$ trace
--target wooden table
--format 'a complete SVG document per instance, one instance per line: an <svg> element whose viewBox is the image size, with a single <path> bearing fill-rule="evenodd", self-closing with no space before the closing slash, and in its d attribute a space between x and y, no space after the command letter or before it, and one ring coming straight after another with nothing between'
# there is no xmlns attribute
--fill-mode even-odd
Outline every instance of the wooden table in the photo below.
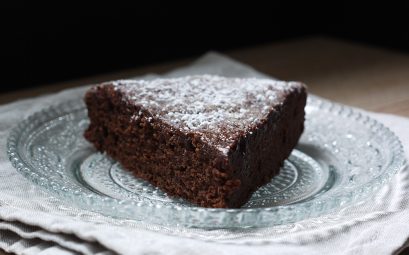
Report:
<svg viewBox="0 0 409 255"><path fill-rule="evenodd" d="M225 52L226 54L263 72L278 78L286 80L299 80L305 82L309 87L310 92L336 101L374 111L391 113L409 117L409 55L342 41L325 38L309 38L300 40L262 45L255 47ZM18 99L57 91L71 87L108 80L131 77L150 72L161 73L189 63L194 58L129 70L78 80L43 86L33 89L9 93L0 95L0 105Z"/></svg>
<svg viewBox="0 0 409 255"><path fill-rule="evenodd" d="M311 93L336 101L373 111L388 113L409 117L409 56L402 53L394 52L353 43L324 38L315 37L305 39L262 45L255 47L224 52L226 54L263 72L280 79L289 80L297 80L305 82L308 86ZM108 80L131 77L151 72L161 73L189 63L194 58L140 68L78 80L43 86L33 89L9 93L0 95L0 105L14 100L62 90L66 88Z"/></svg>

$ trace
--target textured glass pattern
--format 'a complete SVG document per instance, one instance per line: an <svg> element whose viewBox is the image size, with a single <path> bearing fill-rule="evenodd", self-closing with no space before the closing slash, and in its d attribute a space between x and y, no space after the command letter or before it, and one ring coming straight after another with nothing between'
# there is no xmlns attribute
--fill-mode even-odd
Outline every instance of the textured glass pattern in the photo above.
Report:
<svg viewBox="0 0 409 255"><path fill-rule="evenodd" d="M397 137L383 125L361 113L347 107L332 103L310 96L306 109L306 129L297 147L284 165L280 174L269 183L258 190L242 209L211 209L196 207L180 199L170 198L164 193L146 182L133 177L118 164L104 155L94 151L92 146L81 136L88 124L85 106L80 100L67 102L44 110L33 115L22 122L11 132L8 142L8 153L13 166L21 173L36 184L76 206L118 218L134 219L162 225L181 225L190 227L221 228L261 227L289 223L325 214L365 199L385 184L404 164L403 149Z"/></svg>

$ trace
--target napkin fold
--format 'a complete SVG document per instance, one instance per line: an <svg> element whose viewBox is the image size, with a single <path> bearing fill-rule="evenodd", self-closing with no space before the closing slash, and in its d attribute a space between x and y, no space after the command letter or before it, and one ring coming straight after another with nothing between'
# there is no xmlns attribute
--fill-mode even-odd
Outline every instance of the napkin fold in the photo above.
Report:
<svg viewBox="0 0 409 255"><path fill-rule="evenodd" d="M406 246L405 242L409 236L409 168L403 169L393 177L392 181L370 199L328 215L291 224L257 229L235 230L208 230L177 227L164 227L136 221L115 219L96 213L83 210L57 198L34 185L16 171L9 162L6 151L7 138L11 129L24 118L48 106L57 104L62 101L82 97L88 86L81 88L66 90L59 93L15 102L0 107L0 248L6 251L21 254L58 254L156 254L302 254L391 254ZM248 66L216 53L208 53L190 65L165 74L164 77L175 77L190 74L215 74L234 77L268 77ZM398 135L404 146L408 158L409 144L409 119L385 114L365 113L383 123ZM149 79L158 77L152 74L142 78Z"/></svg>

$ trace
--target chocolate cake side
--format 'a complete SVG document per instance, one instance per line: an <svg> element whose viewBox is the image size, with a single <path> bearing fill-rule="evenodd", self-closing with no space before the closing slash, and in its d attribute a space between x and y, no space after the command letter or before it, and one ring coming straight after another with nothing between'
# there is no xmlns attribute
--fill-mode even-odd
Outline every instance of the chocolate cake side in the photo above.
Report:
<svg viewBox="0 0 409 255"><path fill-rule="evenodd" d="M282 164L296 144L303 130L304 108L306 101L305 87L298 83L280 83L270 80L244 79L232 79L207 75L187 77L169 80L164 79L151 82L143 81L121 81L101 84L90 89L85 97L90 123L84 135L97 149L106 153L140 178L144 179L173 196L181 197L199 206L219 208L237 208L247 202L253 192L277 174Z"/></svg>

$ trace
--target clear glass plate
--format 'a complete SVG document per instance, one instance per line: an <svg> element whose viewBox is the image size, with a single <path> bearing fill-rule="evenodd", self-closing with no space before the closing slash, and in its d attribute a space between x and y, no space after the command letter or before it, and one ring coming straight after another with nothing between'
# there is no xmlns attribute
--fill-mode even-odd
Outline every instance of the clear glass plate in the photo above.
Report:
<svg viewBox="0 0 409 255"><path fill-rule="evenodd" d="M130 219L168 226L176 225L189 227L212 228L237 228L262 227L289 223L326 214L367 198L385 184L405 163L402 145L396 136L388 129L376 121L348 107L335 104L310 95L306 109L306 128L296 148L284 165L279 175L255 192L249 202L241 209L213 209L197 207L181 199L172 198L148 183L133 176L110 158L95 151L82 135L89 122L83 102L79 100L66 102L34 114L22 122L11 132L8 142L8 152L10 160L16 169L34 183L45 188L55 196L67 200L74 205L112 217Z"/></svg>

